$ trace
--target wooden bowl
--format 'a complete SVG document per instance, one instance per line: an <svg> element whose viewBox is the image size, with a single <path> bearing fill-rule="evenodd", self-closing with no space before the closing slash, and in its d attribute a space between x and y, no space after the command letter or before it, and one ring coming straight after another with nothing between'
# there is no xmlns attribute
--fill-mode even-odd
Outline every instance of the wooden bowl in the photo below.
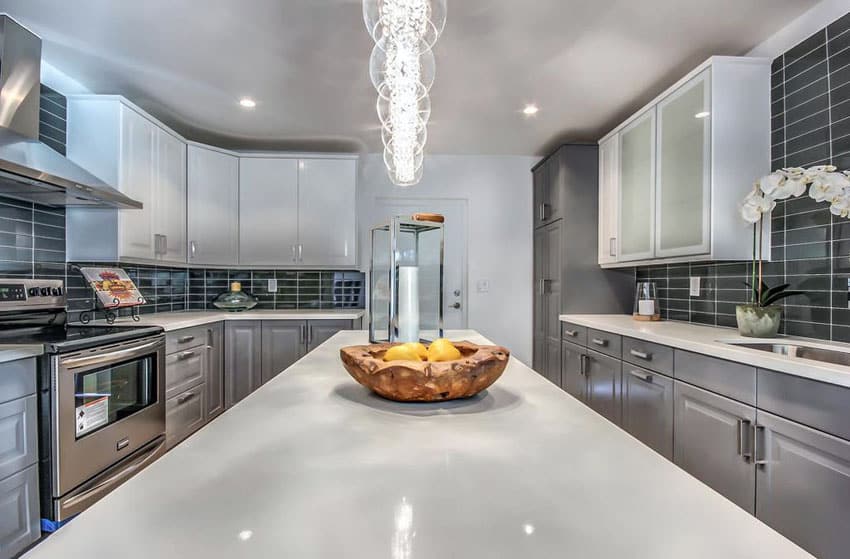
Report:
<svg viewBox="0 0 850 559"><path fill-rule="evenodd" d="M443 362L396 361L384 362L382 357L390 347L401 344L389 343L345 347L340 350L341 359L348 373L362 385L387 399L403 402L428 402L443 401L470 397L492 385L501 375L508 364L510 353L506 348L498 346L479 346L466 341L452 342L462 354L461 359Z"/></svg>

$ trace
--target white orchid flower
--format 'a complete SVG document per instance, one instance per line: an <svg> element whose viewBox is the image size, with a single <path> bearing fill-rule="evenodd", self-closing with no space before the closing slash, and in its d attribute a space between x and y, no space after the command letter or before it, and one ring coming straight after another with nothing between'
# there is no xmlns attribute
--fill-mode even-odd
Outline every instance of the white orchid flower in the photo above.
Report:
<svg viewBox="0 0 850 559"><path fill-rule="evenodd" d="M792 196L797 197L805 192L806 183L802 175L793 175L789 176L783 171L778 171L761 178L758 185L765 196L774 200L783 200Z"/></svg>
<svg viewBox="0 0 850 559"><path fill-rule="evenodd" d="M816 176L813 181L810 190L810 197L818 202L825 201L831 202L842 196L847 188L850 187L850 178L844 174L833 172L825 172Z"/></svg>
<svg viewBox="0 0 850 559"><path fill-rule="evenodd" d="M809 168L804 171L804 175L807 181L807 182L811 182L819 176L825 173L835 172L838 169L834 166L830 165L821 165L815 166Z"/></svg>
<svg viewBox="0 0 850 559"><path fill-rule="evenodd" d="M830 208L830 212L834 215L839 216L843 218L847 218L850 214L850 196L843 194L833 200Z"/></svg>
<svg viewBox="0 0 850 559"><path fill-rule="evenodd" d="M765 213L772 211L776 204L775 201L763 195L757 183L756 188L748 194L741 205L740 211L743 219L749 223L755 223L759 221Z"/></svg>
<svg viewBox="0 0 850 559"><path fill-rule="evenodd" d="M793 178L797 178L801 177L805 175L805 169L800 167L789 167L781 169L781 172L789 179Z"/></svg>
<svg viewBox="0 0 850 559"><path fill-rule="evenodd" d="M766 196L775 198L774 194L777 190L781 189L786 181L785 176L779 172L775 172L760 178L757 184L762 193Z"/></svg>

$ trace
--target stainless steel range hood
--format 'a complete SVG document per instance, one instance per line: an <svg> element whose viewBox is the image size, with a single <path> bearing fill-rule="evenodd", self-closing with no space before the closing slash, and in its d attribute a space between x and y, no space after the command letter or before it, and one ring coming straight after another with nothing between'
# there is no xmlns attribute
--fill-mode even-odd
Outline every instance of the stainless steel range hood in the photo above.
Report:
<svg viewBox="0 0 850 559"><path fill-rule="evenodd" d="M38 140L39 122L41 39L6 15L0 15L0 195L52 206L77 206L131 209L141 209L143 204L124 195Z"/></svg>

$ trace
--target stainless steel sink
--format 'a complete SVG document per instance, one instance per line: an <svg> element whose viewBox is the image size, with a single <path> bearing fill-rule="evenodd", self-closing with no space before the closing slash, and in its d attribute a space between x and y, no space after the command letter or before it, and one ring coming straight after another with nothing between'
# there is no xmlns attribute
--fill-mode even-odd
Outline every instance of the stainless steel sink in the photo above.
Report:
<svg viewBox="0 0 850 559"><path fill-rule="evenodd" d="M850 366L850 350L832 349L812 345L808 345L796 343L786 343L773 341L769 342L734 342L728 341L727 344L739 347L748 348L782 355L794 358L805 359L846 366Z"/></svg>

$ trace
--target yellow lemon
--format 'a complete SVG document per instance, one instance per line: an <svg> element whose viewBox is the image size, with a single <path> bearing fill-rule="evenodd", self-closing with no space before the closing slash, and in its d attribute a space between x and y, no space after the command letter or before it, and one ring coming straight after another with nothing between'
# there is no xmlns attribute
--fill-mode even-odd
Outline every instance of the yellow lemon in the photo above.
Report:
<svg viewBox="0 0 850 559"><path fill-rule="evenodd" d="M420 359L423 360L427 359L428 355L428 351L426 347L422 343L416 342L409 342L402 345L412 349L416 352Z"/></svg>
<svg viewBox="0 0 850 559"><path fill-rule="evenodd" d="M405 344L391 347L386 352L383 357L383 361L399 361L403 360L410 361L421 361L417 350Z"/></svg>
<svg viewBox="0 0 850 559"><path fill-rule="evenodd" d="M451 361L460 359L462 356L459 350L448 340L444 338L440 338L431 343L428 349L428 360L434 362Z"/></svg>

